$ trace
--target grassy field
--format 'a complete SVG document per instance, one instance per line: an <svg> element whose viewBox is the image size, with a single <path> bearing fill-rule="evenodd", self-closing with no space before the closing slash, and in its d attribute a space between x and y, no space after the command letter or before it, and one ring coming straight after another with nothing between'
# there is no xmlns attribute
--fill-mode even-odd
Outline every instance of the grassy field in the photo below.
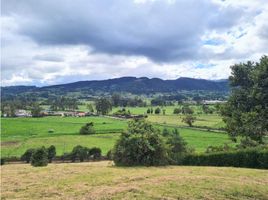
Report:
<svg viewBox="0 0 268 200"><path fill-rule="evenodd" d="M207 127L212 128L210 129L217 128L221 128L225 126L224 122L223 122L221 117L218 115L206 115L202 114L200 115L193 115L196 117L196 121L194 122L194 126ZM182 120L184 116L182 115L149 115L148 118L149 121L155 123L166 124L180 126L187 126L187 124L183 123Z"/></svg>
<svg viewBox="0 0 268 200"><path fill-rule="evenodd" d="M245 169L241 168L193 167L172 166L162 167L115 167L112 162L104 161L103 162L62 164L50 164L46 167L35 168L29 165L23 164L14 164L1 166L1 172L2 182L1 191L2 199L87 199L162 199L213 199L222 200L231 199L244 200L255 199L264 200L268 199L268 175L267 170Z"/></svg>
<svg viewBox="0 0 268 200"><path fill-rule="evenodd" d="M24 153L26 149L43 146L55 145L57 149L57 155L61 155L66 152L70 152L74 146L79 145L90 147L100 147L105 155L113 146L122 131L126 129L127 125L127 121L103 117L87 117L83 118L67 117L64 118L60 117L45 117L43 118L2 118L1 135L1 151L3 157L20 156ZM231 143L226 134L211 132L200 130L196 130L185 128L178 128L181 134L188 144L198 152L203 152L210 145L222 145L225 143ZM87 122L91 122L92 120L95 124L95 128L98 134L92 135L79 135L79 128ZM53 134L48 132L53 129ZM160 129L166 126L158 126Z"/></svg>
<svg viewBox="0 0 268 200"><path fill-rule="evenodd" d="M195 111L194 115L196 118L196 120L194 124L196 126L200 126L212 128L222 128L226 126L222 120L222 117L217 114L206 114L202 113L202 107L200 106L195 105L190 107ZM166 110L166 115L160 114L149 114L148 116L148 120L155 123L167 124L171 125L182 126L186 126L186 124L182 122L183 115L179 114L180 115L173 114L174 109L181 106L167 106L162 108ZM146 112L149 107L126 107L126 110L131 110L129 111L133 114L147 114ZM112 112L110 113L114 113L121 108L113 108ZM158 107L153 107L154 109Z"/></svg>

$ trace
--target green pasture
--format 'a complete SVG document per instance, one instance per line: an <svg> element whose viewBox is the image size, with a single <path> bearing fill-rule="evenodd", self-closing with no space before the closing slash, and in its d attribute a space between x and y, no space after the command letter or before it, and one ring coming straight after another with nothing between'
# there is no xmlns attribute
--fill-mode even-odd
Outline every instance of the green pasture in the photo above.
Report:
<svg viewBox="0 0 268 200"><path fill-rule="evenodd" d="M208 127L212 129L215 128L222 128L226 125L225 124L220 116L215 114L209 115L202 114L198 115L193 115L197 118L196 119L193 125L195 126L202 127ZM148 115L148 119L150 122L162 124L166 124L180 126L187 126L182 120L184 116L182 115Z"/></svg>
<svg viewBox="0 0 268 200"><path fill-rule="evenodd" d="M10 156L21 156L26 149L35 147L55 145L57 149L57 155L61 155L65 152L71 151L74 146L81 145L91 147L100 147L104 154L111 149L122 131L126 129L127 125L127 121L103 117L86 117L82 118L72 117L46 117L42 118L1 118L1 151L3 157ZM190 146L199 152L203 152L210 145L221 145L225 143L231 143L226 134L186 128L178 128L180 133ZM97 134L93 135L79 135L79 130L86 122L94 122L94 124ZM159 125L158 127L162 128L166 125ZM49 133L49 130L54 130L54 133Z"/></svg>

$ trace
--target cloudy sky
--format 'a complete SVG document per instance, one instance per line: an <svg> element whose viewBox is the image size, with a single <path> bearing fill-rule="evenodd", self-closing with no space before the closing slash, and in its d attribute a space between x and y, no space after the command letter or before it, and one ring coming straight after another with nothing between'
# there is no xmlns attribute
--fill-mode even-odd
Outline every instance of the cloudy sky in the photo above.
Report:
<svg viewBox="0 0 268 200"><path fill-rule="evenodd" d="M227 78L230 73L230 65L249 60L257 61L261 56L268 53L268 5L267 0L141 0L75 0L1 0L1 80L3 86L12 85L47 85L85 80L91 80L112 78L124 76L138 76L157 77L165 79L175 79L179 77L189 77L211 79L218 79Z"/></svg>

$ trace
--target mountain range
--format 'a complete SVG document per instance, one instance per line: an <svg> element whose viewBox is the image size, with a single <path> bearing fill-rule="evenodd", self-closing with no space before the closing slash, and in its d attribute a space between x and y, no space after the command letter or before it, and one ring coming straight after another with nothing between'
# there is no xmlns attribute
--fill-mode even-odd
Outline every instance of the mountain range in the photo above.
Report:
<svg viewBox="0 0 268 200"><path fill-rule="evenodd" d="M165 80L158 78L152 78L142 77L138 78L134 77L122 77L113 79L103 80L81 81L70 83L40 87L32 86L13 86L1 87L2 96L9 95L14 95L23 93L34 92L58 92L62 93L75 92L84 92L88 93L97 92L106 92L110 93L117 92L127 92L135 94L145 94L161 92L175 92L183 90L190 91L194 90L215 91L222 92L229 91L228 80L210 80L189 78L183 77L173 80Z"/></svg>

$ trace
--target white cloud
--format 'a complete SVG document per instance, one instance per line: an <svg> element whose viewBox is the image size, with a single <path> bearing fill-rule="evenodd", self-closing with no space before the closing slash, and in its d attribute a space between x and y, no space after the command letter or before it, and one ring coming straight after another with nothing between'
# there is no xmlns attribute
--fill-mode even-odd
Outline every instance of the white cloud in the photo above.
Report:
<svg viewBox="0 0 268 200"><path fill-rule="evenodd" d="M55 7L55 1L40 1L40 5L33 1L26 1L4 0L3 4L1 47L2 51L1 70L2 85L33 84L43 85L61 83L83 80L102 79L126 76L139 76L157 77L167 79L174 79L182 76L189 77L211 79L218 79L227 78L230 73L229 66L235 63L250 60L257 60L263 55L268 53L267 47L268 43L268 6L265 0L224 1L216 0L203 2L189 1L148 1L135 1L134 5L131 1L114 1L108 5L95 1L88 3L82 0L77 1L75 5L70 1L58 1ZM106 13L100 12L107 8Z"/></svg>

